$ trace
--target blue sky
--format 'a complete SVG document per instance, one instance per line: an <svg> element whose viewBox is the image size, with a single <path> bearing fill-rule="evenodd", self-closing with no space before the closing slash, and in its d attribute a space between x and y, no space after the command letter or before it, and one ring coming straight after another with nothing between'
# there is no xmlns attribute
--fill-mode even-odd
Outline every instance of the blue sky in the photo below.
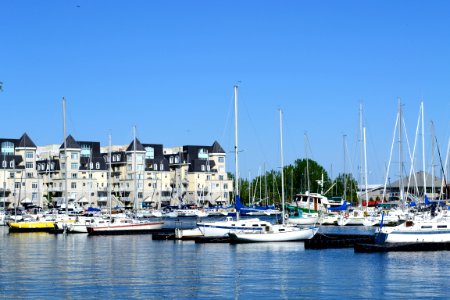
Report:
<svg viewBox="0 0 450 300"><path fill-rule="evenodd" d="M447 1L112 1L4 1L0 10L0 78L4 90L0 95L2 114L1 137L17 138L26 131L38 146L63 141L62 96L67 98L67 131L79 140L96 140L107 146L110 132L114 144L128 144L132 139L132 128L136 125L138 138L144 143L161 143L167 146L194 144L210 145L217 139L229 153L228 170L233 172L233 85L239 82L239 132L241 177L254 176L263 165L270 170L280 166L278 108L283 108L285 165L305 156L304 133L309 138L308 156L322 164L334 177L344 169L343 134L347 135L348 156L345 169L356 174L359 163L359 102L363 103L367 139L368 183L382 183L388 160L397 110L397 100L401 98L409 140L413 141L421 99L425 105L425 128L427 171L431 170L431 137L430 122L434 122L441 153L445 155L449 135L450 5ZM398 177L398 160L394 156L391 179Z"/></svg>

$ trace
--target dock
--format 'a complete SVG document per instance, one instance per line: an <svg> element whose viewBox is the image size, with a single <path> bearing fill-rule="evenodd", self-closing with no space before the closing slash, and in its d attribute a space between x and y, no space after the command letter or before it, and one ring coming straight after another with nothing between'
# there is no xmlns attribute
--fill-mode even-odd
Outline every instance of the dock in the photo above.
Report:
<svg viewBox="0 0 450 300"><path fill-rule="evenodd" d="M391 252L407 252L430 251L450 251L450 243L446 242L438 243L432 243L416 242L414 243L386 243L382 244L368 243L358 243L354 245L354 252L361 253L368 253Z"/></svg>
<svg viewBox="0 0 450 300"><path fill-rule="evenodd" d="M340 248L349 248L354 247L355 244L373 244L375 240L374 235L350 234L328 234L318 233L311 239L304 241L304 245L305 249L317 249Z"/></svg>

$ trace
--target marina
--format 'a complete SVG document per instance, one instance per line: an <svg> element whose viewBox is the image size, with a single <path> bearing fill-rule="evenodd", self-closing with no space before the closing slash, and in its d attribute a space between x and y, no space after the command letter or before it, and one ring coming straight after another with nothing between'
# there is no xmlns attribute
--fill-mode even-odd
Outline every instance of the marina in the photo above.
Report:
<svg viewBox="0 0 450 300"><path fill-rule="evenodd" d="M447 283L450 277L450 264L447 251L417 252L391 252L383 254L372 254L356 253L352 247L315 250L308 249L305 242L260 243L256 244L204 243L175 240L154 240L151 235L92 236L84 234L8 233L7 227L1 226L0 231L0 252L2 271L0 282L3 298L59 299L63 298L84 299L112 298L117 299L167 298L172 299L207 299L216 298L227 299L272 298L335 299L336 295L349 299L372 299L403 298L407 289L409 297L443 299L447 297ZM318 230L324 234L373 235L375 229L370 227L354 227L324 226ZM196 218L187 218L183 223L184 228L196 223ZM167 222L170 227L180 226L179 220Z"/></svg>

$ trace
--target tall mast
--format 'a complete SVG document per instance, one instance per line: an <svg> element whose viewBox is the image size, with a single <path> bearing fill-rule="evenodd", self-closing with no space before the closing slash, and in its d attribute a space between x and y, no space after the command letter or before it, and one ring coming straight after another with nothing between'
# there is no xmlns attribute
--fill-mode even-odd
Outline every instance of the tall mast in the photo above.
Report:
<svg viewBox="0 0 450 300"><path fill-rule="evenodd" d="M236 84L234 87L234 98L235 128L235 196L236 198L239 194L239 181L238 160L238 87Z"/></svg>
<svg viewBox="0 0 450 300"><path fill-rule="evenodd" d="M282 196L281 194L282 202L282 223L284 226L285 222L285 218L284 214L285 208L285 204L284 185L284 172L283 167L284 169L283 149L283 140L282 121L282 111L283 110L279 109L280 123L280 148L281 168L281 188Z"/></svg>
<svg viewBox="0 0 450 300"><path fill-rule="evenodd" d="M401 101L399 97L398 102L399 119L398 136L399 136L398 141L399 145L398 149L399 161L399 183L400 201L403 201L404 197L403 173L403 159L402 138L402 121L403 119L401 107Z"/></svg>
<svg viewBox="0 0 450 300"><path fill-rule="evenodd" d="M344 156L344 164L343 171L344 169L343 176L344 176L343 181L344 186L343 193L343 199L346 200L346 196L347 190L346 192L347 184L346 166L346 136L344 133L343 138Z"/></svg>
<svg viewBox="0 0 450 300"><path fill-rule="evenodd" d="M68 192L67 194L68 186L68 182L67 178L68 178L67 174L68 170L68 158L67 151L66 130L66 101L64 97L63 98L63 124L64 144L64 153L65 173L64 180L65 182L64 193L65 211L67 215L68 213Z"/></svg>
<svg viewBox="0 0 450 300"><path fill-rule="evenodd" d="M368 189L367 168L367 158L366 139L366 129L364 126L363 130L364 146L364 169L365 187L365 192L366 208L366 212L368 208L368 203L369 199L368 194Z"/></svg>
<svg viewBox="0 0 450 300"><path fill-rule="evenodd" d="M112 176L112 167L111 165L112 161L111 157L112 149L112 143L111 132L109 135L109 142L108 161L108 192L109 208L109 212L110 218L112 215L112 184L111 186L112 179L111 174Z"/></svg>
<svg viewBox="0 0 450 300"><path fill-rule="evenodd" d="M134 176L133 175L134 181L134 203L133 207L135 211L137 208L137 203L138 199L137 194L137 174L136 155L136 128L134 125L133 130L133 166L134 164L133 168Z"/></svg>
<svg viewBox="0 0 450 300"><path fill-rule="evenodd" d="M360 104L359 114L359 118L360 138L360 169L359 178L360 190L361 192L363 181L364 176L363 173L363 127L363 110L362 101ZM360 196L359 198L359 206L363 205L362 204L362 200Z"/></svg>
<svg viewBox="0 0 450 300"><path fill-rule="evenodd" d="M426 193L426 183L425 162L425 151L424 132L424 104L422 100L421 105L421 114L422 132L422 150L423 176L423 194L425 197Z"/></svg>

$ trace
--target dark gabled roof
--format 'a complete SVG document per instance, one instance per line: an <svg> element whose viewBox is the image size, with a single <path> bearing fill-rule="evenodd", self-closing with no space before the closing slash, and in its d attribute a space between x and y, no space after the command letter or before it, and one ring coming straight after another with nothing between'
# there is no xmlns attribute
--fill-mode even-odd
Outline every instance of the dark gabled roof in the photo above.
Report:
<svg viewBox="0 0 450 300"><path fill-rule="evenodd" d="M136 140L136 151L145 151L144 147L143 146L140 141L137 138L131 142L129 146L126 150L127 152L134 151L134 143Z"/></svg>
<svg viewBox="0 0 450 300"><path fill-rule="evenodd" d="M27 133L24 133L20 139L19 139L17 147L22 148L36 148L36 146L29 136L28 137Z"/></svg>
<svg viewBox="0 0 450 300"><path fill-rule="evenodd" d="M221 146L217 141L215 141L212 146L210 152L213 153L225 153L224 149Z"/></svg>
<svg viewBox="0 0 450 300"><path fill-rule="evenodd" d="M69 149L79 149L81 148L80 144L76 142L74 138L70 135L66 138L66 147ZM60 149L64 149L64 142L60 147Z"/></svg>

